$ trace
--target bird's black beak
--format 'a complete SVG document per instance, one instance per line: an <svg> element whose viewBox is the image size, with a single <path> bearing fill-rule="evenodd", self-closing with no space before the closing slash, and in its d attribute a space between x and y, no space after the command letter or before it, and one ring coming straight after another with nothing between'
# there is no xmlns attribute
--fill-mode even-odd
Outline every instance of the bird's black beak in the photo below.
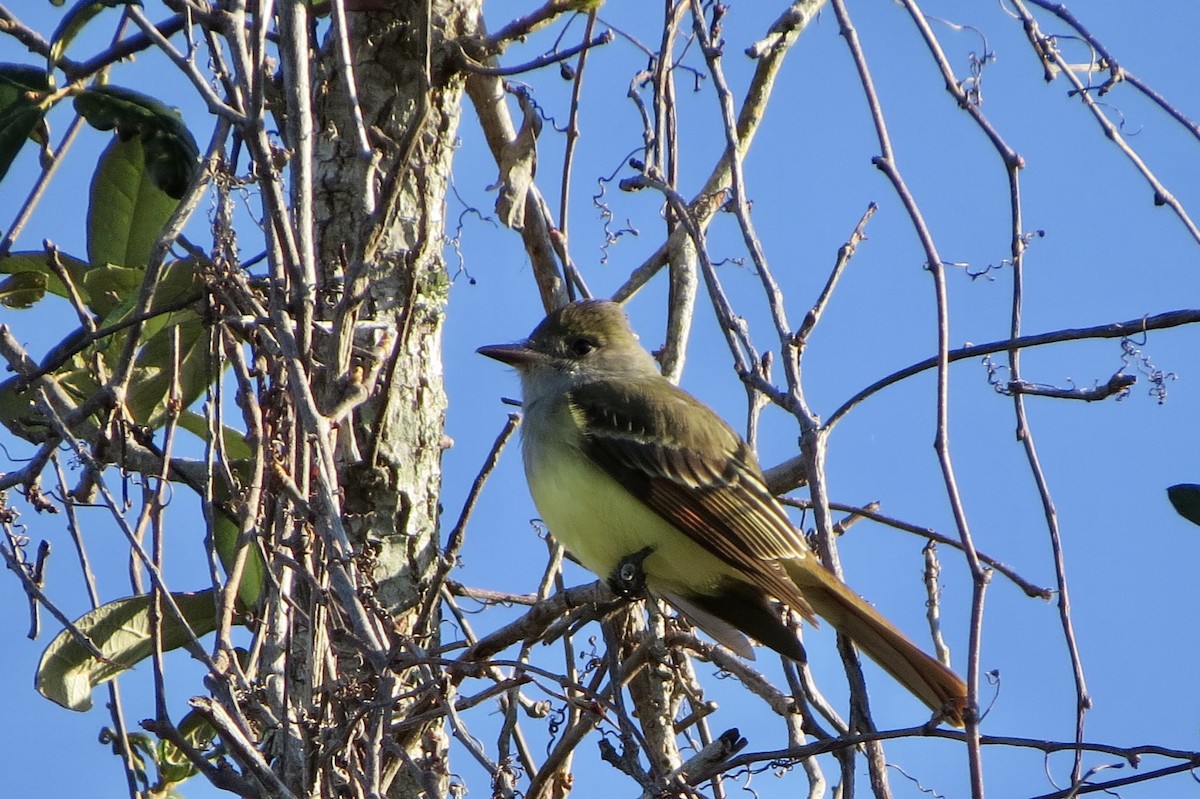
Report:
<svg viewBox="0 0 1200 799"><path fill-rule="evenodd" d="M512 344L492 345L483 346L477 349L478 353L518 368L543 360L547 357L537 350L531 348L524 341Z"/></svg>

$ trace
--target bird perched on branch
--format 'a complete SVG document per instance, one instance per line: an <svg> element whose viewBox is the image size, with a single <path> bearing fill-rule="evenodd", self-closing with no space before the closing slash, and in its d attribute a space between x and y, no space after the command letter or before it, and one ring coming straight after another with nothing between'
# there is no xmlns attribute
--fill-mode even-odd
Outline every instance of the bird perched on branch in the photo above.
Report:
<svg viewBox="0 0 1200 799"><path fill-rule="evenodd" d="M754 658L746 635L792 659L805 660L804 650L771 600L778 601L814 624L823 617L943 719L960 727L968 693L961 678L924 652L821 564L767 487L760 466L747 444L710 408L660 375L653 357L640 346L619 304L590 300L566 305L547 316L524 342L481 347L478 352L517 368L522 383L524 418L522 434L525 471L535 504L551 532L585 568L620 585L637 573L651 593L666 600L714 638L745 657Z"/></svg>

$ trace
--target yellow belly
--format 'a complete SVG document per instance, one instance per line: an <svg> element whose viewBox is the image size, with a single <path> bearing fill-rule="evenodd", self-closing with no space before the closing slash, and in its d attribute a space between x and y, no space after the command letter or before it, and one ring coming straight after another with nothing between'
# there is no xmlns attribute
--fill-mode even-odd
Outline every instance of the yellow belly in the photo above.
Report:
<svg viewBox="0 0 1200 799"><path fill-rule="evenodd" d="M545 458L545 452L531 452L526 460L527 476L533 498L544 521L553 534L582 565L602 578L608 579L623 558L651 547L654 551L642 563L647 585L652 590L674 594L712 593L734 573L730 567L652 511L575 448L555 447L556 457Z"/></svg>

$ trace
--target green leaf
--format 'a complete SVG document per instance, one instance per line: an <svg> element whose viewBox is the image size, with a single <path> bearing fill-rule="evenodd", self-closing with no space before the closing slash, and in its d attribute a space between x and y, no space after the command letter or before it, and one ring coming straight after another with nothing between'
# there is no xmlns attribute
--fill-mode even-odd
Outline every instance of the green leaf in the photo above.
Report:
<svg viewBox="0 0 1200 799"><path fill-rule="evenodd" d="M14 434L33 443L43 443L47 438L51 425L36 402L37 392L29 386L22 385L20 377L14 376L0 384L0 422ZM47 364L63 361L62 365L51 375L72 398L80 402L95 394L99 387L87 360L86 349L64 359L64 353L73 352L78 349L85 332L82 328L76 328L48 352L42 363ZM76 429L78 434L87 440L95 428L85 424Z"/></svg>
<svg viewBox="0 0 1200 799"><path fill-rule="evenodd" d="M226 574L230 574L237 563L239 529L232 514L223 510L228 507L233 495L233 489L224 479L213 482L213 502L221 507L213 509L212 545ZM241 607L251 610L257 606L263 591L265 571L265 565L261 551L252 540L248 546L241 582L238 588L238 596ZM249 478L249 459L228 464L235 480L245 483Z"/></svg>
<svg viewBox="0 0 1200 799"><path fill-rule="evenodd" d="M0 256L0 274L17 275L23 273L35 273L45 278L45 290L64 298L69 296L67 288L50 267L49 263L50 255L44 252L28 251ZM74 284L82 299L87 302L88 296L84 280L89 268L87 264L73 257L59 252L57 256Z"/></svg>
<svg viewBox="0 0 1200 799"><path fill-rule="evenodd" d="M1194 524L1200 525L1200 485L1194 484L1178 484L1167 488L1168 497L1177 513Z"/></svg>
<svg viewBox="0 0 1200 799"><path fill-rule="evenodd" d="M19 309L25 309L30 307L44 296L47 286L46 276L35 272L21 272L10 276L0 281L0 305L10 308Z"/></svg>
<svg viewBox="0 0 1200 799"><path fill-rule="evenodd" d="M95 296L93 300L98 305L103 304L107 309L102 316L101 327L106 327L125 320L130 317L136 306L145 272L139 269L127 270L113 267L103 270L111 273L105 276L88 277L85 281ZM149 310L154 313L168 305L193 298L199 300L203 293L203 284L194 261L187 259L168 263L162 268ZM148 338L166 326L168 319L165 315L147 319L143 324L143 338ZM108 299L107 303L99 297L103 293Z"/></svg>
<svg viewBox="0 0 1200 799"><path fill-rule="evenodd" d="M182 750L169 740L161 739L158 745L157 761L160 783L160 790L167 785L182 782L197 773L196 767ZM194 709L184 716L177 728L184 740L200 753L210 749L217 735L215 728Z"/></svg>
<svg viewBox="0 0 1200 799"><path fill-rule="evenodd" d="M262 555L257 546L250 542L248 549L240 583L238 587L238 600L242 608L253 608L257 606L263 592L265 567ZM238 525L224 513L214 512L213 544L226 575L229 575L236 564L238 535Z"/></svg>
<svg viewBox="0 0 1200 799"><path fill-rule="evenodd" d="M216 375L207 353L207 333L199 314L189 309L159 314L146 319L141 328L141 346L135 359L133 380L126 398L130 413L138 423L159 429L164 423L173 366L172 335L177 329L180 341L180 400L185 408L197 400ZM78 403L86 400L98 391L95 360L99 356L111 369L126 346L130 329L121 330L99 341L83 347L85 331L79 327L48 351L42 364L62 363L50 374ZM78 286L94 312L105 314L99 326L106 327L127 318L134 306L143 276L142 270L107 267L91 270L79 261L73 268L85 272ZM25 440L39 444L46 440L49 424L35 402L36 394L14 377L0 384L0 423ZM0 259L0 272L13 271L12 277L31 282L0 281L0 305L32 299L45 270L44 254L27 254L20 258ZM165 266L150 310L201 295L200 280L191 261L176 261ZM235 432L226 439L243 458L249 450ZM45 278L48 288L64 288L51 276ZM127 298L115 307L122 293Z"/></svg>
<svg viewBox="0 0 1200 799"><path fill-rule="evenodd" d="M48 71L52 71L57 63L61 59L70 43L89 21L105 8L113 8L119 5L143 5L139 0L81 0L65 14L51 38L48 60Z"/></svg>
<svg viewBox="0 0 1200 799"><path fill-rule="evenodd" d="M0 67L0 180L2 180L22 147L37 127L42 124L46 109L42 105L42 96L51 89L45 71L26 65L3 63Z"/></svg>
<svg viewBox="0 0 1200 799"><path fill-rule="evenodd" d="M174 199L180 199L199 168L199 150L193 137L184 124L179 112L144 94L115 86L101 86L88 89L75 96L75 109L94 127L100 130L116 130L121 141L140 140L145 152L145 167L154 184Z"/></svg>
<svg viewBox="0 0 1200 799"><path fill-rule="evenodd" d="M65 630L53 639L43 654L36 671L35 686L43 696L71 710L86 711L92 706L91 694L95 687L119 675L151 655L152 647L150 628L150 595L142 595L112 601L75 621L76 628L90 640L106 660L94 658L69 630ZM217 621L213 593L211 589L195 593L172 593L173 598L197 638L215 630ZM164 606L162 622L162 645L165 652L178 648L191 640L185 629Z"/></svg>
<svg viewBox="0 0 1200 799"><path fill-rule="evenodd" d="M141 347L136 357L133 376L126 400L127 406L136 422L156 429L164 424L174 365L173 336L179 336L179 375L181 390L180 400L184 409L196 401L215 377L214 367L209 358L207 329L197 312L188 309L150 316L141 325ZM92 270L85 280L92 297L92 308L104 312L100 327L107 327L127 319L134 309L143 279L142 270L107 267L101 270ZM202 296L201 280L191 260L168 263L162 271L150 307L152 313L166 305ZM113 364L125 345L126 338L124 330L107 338L102 346L106 358Z"/></svg>
<svg viewBox="0 0 1200 799"><path fill-rule="evenodd" d="M145 268L153 247L178 203L157 186L146 163L147 156L140 139L114 139L102 155L91 184L87 223L89 260L94 268L108 264L130 268Z"/></svg>
<svg viewBox="0 0 1200 799"><path fill-rule="evenodd" d="M258 547L249 543L238 591L239 607L250 609L256 608L263 593L266 568L262 553ZM212 535L213 547L226 574L230 574L236 563L238 548L239 527L232 517L220 509L214 509L212 515L214 521ZM254 454L243 433L225 425L222 430L226 455L231 470L238 479L246 480L248 463ZM207 442L210 436L207 420L199 414L185 410L180 416L179 425ZM214 498L218 504L225 505L233 494L224 480L216 480L214 484Z"/></svg>
<svg viewBox="0 0 1200 799"><path fill-rule="evenodd" d="M178 372L181 408L186 408L198 399L214 377L209 361L207 328L193 311L170 313L168 323L148 338L136 357L134 372L126 400L127 407L138 423L158 429L164 422L173 377L175 340L178 340Z"/></svg>
<svg viewBox="0 0 1200 799"><path fill-rule="evenodd" d="M108 323L116 310L125 306L130 312L134 307L145 276L145 270L141 268L131 268L116 266L109 263L88 270L82 281L88 298L87 305L101 319Z"/></svg>
<svg viewBox="0 0 1200 799"><path fill-rule="evenodd" d="M0 422L13 434L34 444L41 444L47 440L51 425L35 404L35 391L29 388L19 390L20 378L14 376L0 384Z"/></svg>
<svg viewBox="0 0 1200 799"><path fill-rule="evenodd" d="M39 106L42 98L29 97L30 94L39 95L47 93L53 88L43 70L28 64L0 63L0 108L5 108L15 103L31 103Z"/></svg>
<svg viewBox="0 0 1200 799"><path fill-rule="evenodd" d="M126 759L136 781L141 784L148 783L146 767L146 761L142 753L147 750L144 744L146 733L132 733L127 731L123 739L115 730L103 726L98 737L98 743L109 747L112 754L117 757Z"/></svg>
<svg viewBox="0 0 1200 799"><path fill-rule="evenodd" d="M228 460L235 461L248 460L253 457L253 451L246 441L245 433L230 426L223 426L221 436L225 455ZM179 426L206 442L210 441L210 434L208 420L203 416L193 411L184 410L179 419Z"/></svg>
<svg viewBox="0 0 1200 799"><path fill-rule="evenodd" d="M96 394L100 387L93 368L87 361L83 353L69 360L54 376L57 381L77 403L81 404ZM91 419L93 423L89 429L81 426L75 428L77 435L86 440L90 440L91 436L86 430L94 431L98 416L94 415Z"/></svg>

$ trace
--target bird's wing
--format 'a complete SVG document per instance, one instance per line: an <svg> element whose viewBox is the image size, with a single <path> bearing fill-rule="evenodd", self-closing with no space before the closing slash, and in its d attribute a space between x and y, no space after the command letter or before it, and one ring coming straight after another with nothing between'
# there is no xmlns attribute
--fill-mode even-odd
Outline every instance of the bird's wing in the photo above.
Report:
<svg viewBox="0 0 1200 799"><path fill-rule="evenodd" d="M822 568L768 489L752 451L716 414L689 394L663 381L656 386L647 379L625 379L575 388L570 393L571 408L583 430L590 457L644 503L706 549L743 573L747 580L815 622L811 607L782 564L808 560L811 567ZM701 413L708 424L694 424Z"/></svg>
<svg viewBox="0 0 1200 799"><path fill-rule="evenodd" d="M585 434L588 455L636 497L704 548L734 567L752 587L778 599L814 623L818 613L859 645L872 658L925 703L957 726L962 726L967 693L965 684L947 667L925 653L829 571L813 555L769 490L750 448L705 405L672 385L667 393L646 378L582 387L571 392L572 411ZM739 591L718 598L716 606L704 603L704 597L685 597L681 608L687 615L689 606L746 630L745 624L759 624L762 617L738 607ZM756 626L755 636L786 655L794 643L775 635L779 624Z"/></svg>

